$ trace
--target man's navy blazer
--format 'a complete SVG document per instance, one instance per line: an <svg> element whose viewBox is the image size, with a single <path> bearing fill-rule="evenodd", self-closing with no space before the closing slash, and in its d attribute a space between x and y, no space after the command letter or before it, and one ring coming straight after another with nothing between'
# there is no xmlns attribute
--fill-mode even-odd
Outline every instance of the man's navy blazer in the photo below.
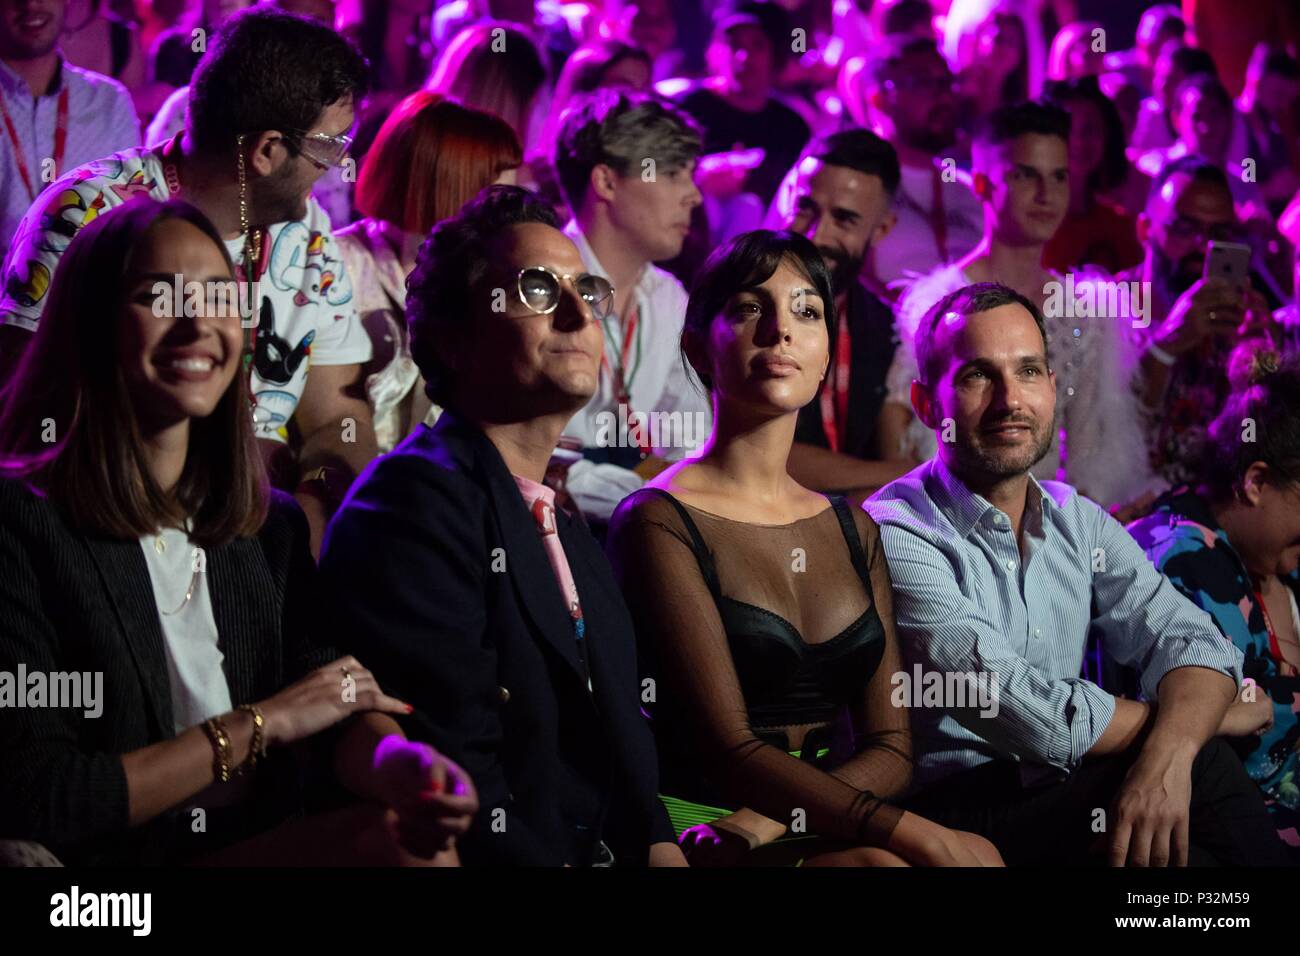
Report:
<svg viewBox="0 0 1300 956"><path fill-rule="evenodd" d="M585 865L597 859L601 839L612 849L617 864L645 864L650 844L675 838L659 796L654 738L642 712L633 623L603 553L586 528L564 512L556 513L559 535L576 584L585 618L585 641L594 692L589 692L581 667L573 624L532 516L500 454L477 426L446 410L433 428L423 426L359 476L327 531L320 564L337 643L373 671L385 692L415 706L415 714L400 719L410 738L426 741L462 766L477 787L481 805L470 833L457 842L465 865Z"/></svg>

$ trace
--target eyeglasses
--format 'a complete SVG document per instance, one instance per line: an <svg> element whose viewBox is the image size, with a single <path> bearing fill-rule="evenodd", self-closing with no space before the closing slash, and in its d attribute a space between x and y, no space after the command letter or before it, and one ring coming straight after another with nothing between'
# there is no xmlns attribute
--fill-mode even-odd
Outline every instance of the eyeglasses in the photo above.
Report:
<svg viewBox="0 0 1300 956"><path fill-rule="evenodd" d="M346 134L332 136L322 133L310 133L299 130L290 129L283 131L298 138L296 149L314 163L324 167L333 167L342 166L353 141L353 137Z"/></svg>
<svg viewBox="0 0 1300 956"><path fill-rule="evenodd" d="M614 286L603 277L587 273L576 275L558 275L542 265L520 269L517 279L518 296L523 305L536 314L549 314L557 308L560 300L560 282L566 280L570 281L578 294L590 308L595 319L604 320L613 309Z"/></svg>
<svg viewBox="0 0 1300 956"><path fill-rule="evenodd" d="M1167 230L1173 235L1181 239L1206 239L1217 242L1239 241L1243 235L1242 230L1233 223L1210 224L1183 216L1178 216L1166 224Z"/></svg>

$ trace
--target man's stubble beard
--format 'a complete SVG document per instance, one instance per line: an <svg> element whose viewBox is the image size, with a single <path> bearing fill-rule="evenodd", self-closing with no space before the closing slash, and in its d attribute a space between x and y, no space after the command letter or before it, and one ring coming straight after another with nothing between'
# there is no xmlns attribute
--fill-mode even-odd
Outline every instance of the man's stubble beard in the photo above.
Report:
<svg viewBox="0 0 1300 956"><path fill-rule="evenodd" d="M1054 410L1052 421L1039 431L1034 432L1034 443L1018 460L994 456L989 449L971 442L953 444L952 457L959 470L968 475L994 479L1003 479L1030 472L1050 452L1056 428L1056 414Z"/></svg>
<svg viewBox="0 0 1300 956"><path fill-rule="evenodd" d="M287 164L265 179L253 182L249 189L251 202L250 215L253 225L268 226L281 222L296 221L305 218L307 211L307 197L301 192Z"/></svg>

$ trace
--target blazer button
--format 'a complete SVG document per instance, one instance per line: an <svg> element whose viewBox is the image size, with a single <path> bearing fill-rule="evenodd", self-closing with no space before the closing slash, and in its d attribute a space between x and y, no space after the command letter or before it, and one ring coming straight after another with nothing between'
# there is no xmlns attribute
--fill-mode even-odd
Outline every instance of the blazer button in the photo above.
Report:
<svg viewBox="0 0 1300 956"><path fill-rule="evenodd" d="M505 686L498 686L498 692L501 703L507 703L510 698L510 692Z"/></svg>

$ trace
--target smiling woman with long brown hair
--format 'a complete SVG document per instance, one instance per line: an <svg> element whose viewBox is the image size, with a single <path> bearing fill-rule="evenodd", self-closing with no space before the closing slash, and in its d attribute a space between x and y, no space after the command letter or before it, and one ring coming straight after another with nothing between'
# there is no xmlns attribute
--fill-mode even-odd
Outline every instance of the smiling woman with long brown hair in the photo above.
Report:
<svg viewBox="0 0 1300 956"><path fill-rule="evenodd" d="M476 801L465 775L426 746L407 743L388 714L406 712L354 657L336 657L319 613L305 517L291 497L269 490L254 440L233 269L218 232L194 206L141 199L100 216L72 239L54 279L44 318L0 402L0 673L79 677L77 700L41 699L32 706L0 708L0 811L4 837L41 842L68 863L283 862L455 863L451 842L468 823ZM287 823L329 780L300 770L288 745L311 741L310 750L334 759L340 781L369 802Z"/></svg>
<svg viewBox="0 0 1300 956"><path fill-rule="evenodd" d="M839 495L821 495L799 485L786 470L799 410L816 398L830 361L836 319L830 272L812 241L793 233L761 230L740 235L710 255L692 289L682 339L685 355L712 397L714 432L698 455L669 468L621 504L610 525L609 552L637 627L644 675L654 682L652 712L660 754L664 800L692 864L793 863L836 866L1001 865L989 841L933 824L888 802L904 796L912 774L909 712L891 701L891 678L902 666L893 620L890 577L874 521Z"/></svg>

